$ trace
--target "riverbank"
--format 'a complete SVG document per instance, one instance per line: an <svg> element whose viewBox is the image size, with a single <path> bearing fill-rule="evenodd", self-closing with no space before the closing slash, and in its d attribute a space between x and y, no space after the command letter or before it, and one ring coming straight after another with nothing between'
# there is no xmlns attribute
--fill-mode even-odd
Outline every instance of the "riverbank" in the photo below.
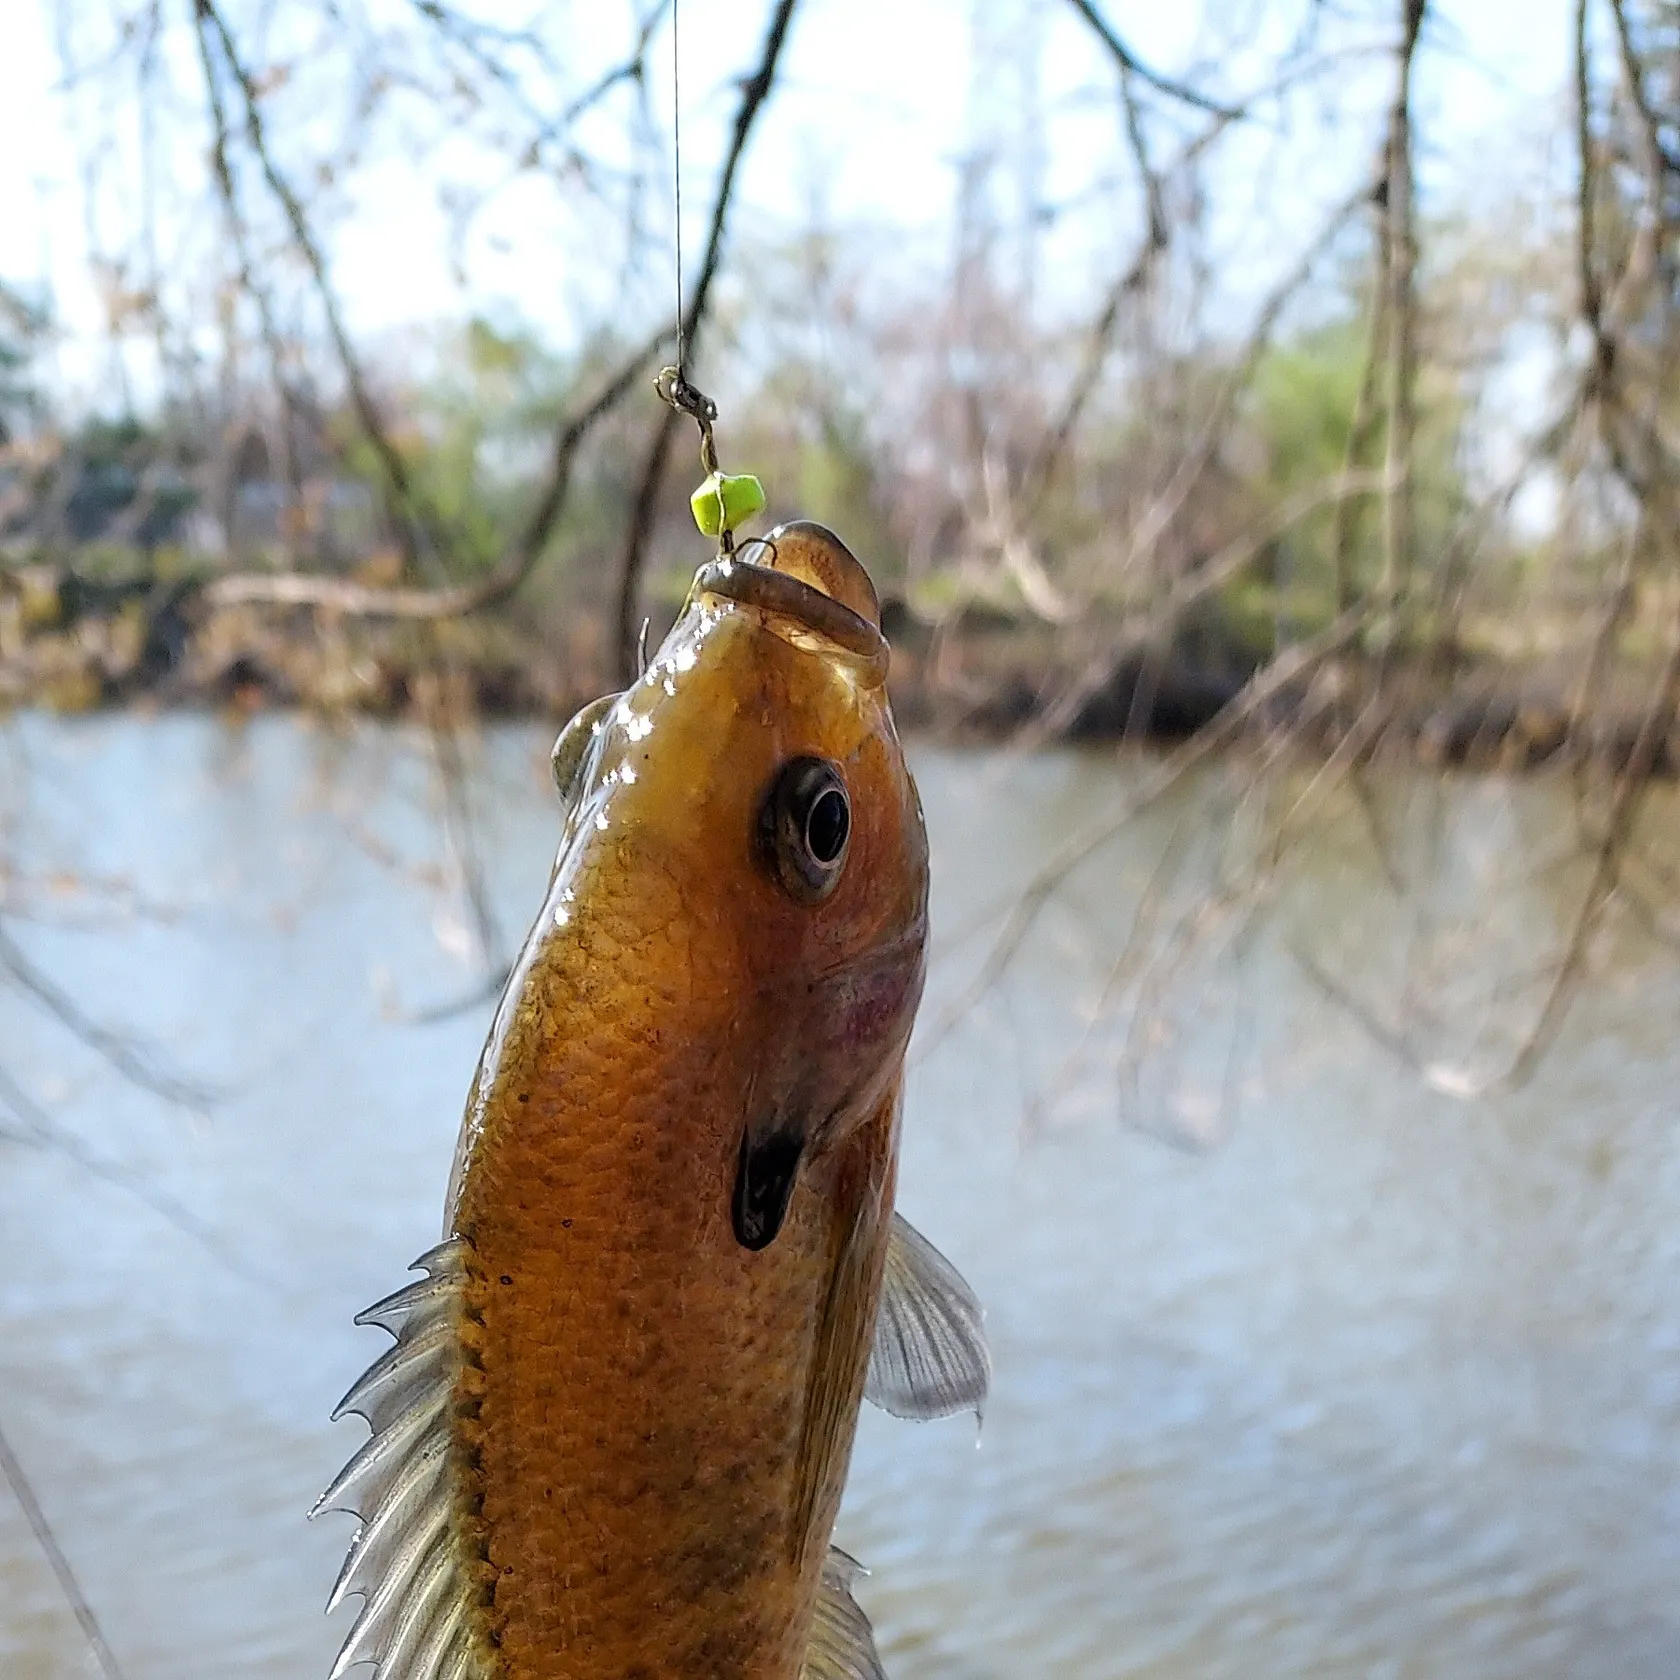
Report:
<svg viewBox="0 0 1680 1680"><path fill-rule="evenodd" d="M1648 725L1657 673L1617 666L1596 685L1586 708L1578 705L1579 660L1507 661L1459 650L1449 659L1437 649L1380 664L1351 637L1261 650L1214 617L1194 621L1169 644L1125 643L1125 627L1083 627L1077 635L990 611L931 623L899 600L886 605L895 709L903 726L943 739L1178 742L1216 723L1232 740L1288 734L1307 752L1399 755L1428 763L1510 771L1589 760L1615 769L1638 760L1651 774L1680 777L1680 729ZM296 609L204 607L196 579L105 580L33 568L8 574L0 603L0 704L76 712L122 707L276 709L429 717L455 715L561 719L615 683L604 611L581 605L556 633L510 612L434 622L382 623Z"/></svg>

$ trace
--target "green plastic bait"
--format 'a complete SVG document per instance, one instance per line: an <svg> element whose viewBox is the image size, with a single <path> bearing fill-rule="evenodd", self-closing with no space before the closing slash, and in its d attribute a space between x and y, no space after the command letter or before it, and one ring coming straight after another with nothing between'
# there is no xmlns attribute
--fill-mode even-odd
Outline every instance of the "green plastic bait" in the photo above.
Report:
<svg viewBox="0 0 1680 1680"><path fill-rule="evenodd" d="M753 475L736 475L712 472L690 498L693 515L700 532L707 537L716 537L726 530L731 531L765 507L766 497L760 481Z"/></svg>

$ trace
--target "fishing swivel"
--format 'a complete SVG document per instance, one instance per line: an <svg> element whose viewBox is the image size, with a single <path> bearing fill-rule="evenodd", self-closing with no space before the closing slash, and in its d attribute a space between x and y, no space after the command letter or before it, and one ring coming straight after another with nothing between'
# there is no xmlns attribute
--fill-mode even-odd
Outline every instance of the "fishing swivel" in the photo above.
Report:
<svg viewBox="0 0 1680 1680"><path fill-rule="evenodd" d="M726 557L734 553L734 529L763 509L767 500L757 476L724 474L719 468L714 432L718 412L716 402L689 382L679 366L663 367L655 380L656 393L676 412L693 418L700 432L700 457L707 476L690 498L691 510L701 534L718 539L720 557Z"/></svg>
<svg viewBox="0 0 1680 1680"><path fill-rule="evenodd" d="M708 472L717 472L717 460L713 430L718 414L716 402L689 382L679 366L664 366L655 379L655 389L660 398L676 411L694 419L701 432L701 455Z"/></svg>

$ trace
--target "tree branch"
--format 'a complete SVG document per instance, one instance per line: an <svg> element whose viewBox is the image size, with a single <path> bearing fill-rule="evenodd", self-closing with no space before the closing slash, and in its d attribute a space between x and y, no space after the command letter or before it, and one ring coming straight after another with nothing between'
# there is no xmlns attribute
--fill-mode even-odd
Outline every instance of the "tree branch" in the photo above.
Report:
<svg viewBox="0 0 1680 1680"><path fill-rule="evenodd" d="M238 265L239 283L256 305L260 333L281 407L281 440L289 513L295 514L301 502L301 467L297 452L295 396L285 374L283 350L268 288L258 283L251 257L248 229L238 201L230 156L231 131L221 90L215 74L204 13L194 11L194 33L211 112L213 131L211 170L223 208ZM231 550L233 532L228 529L223 536ZM286 547L291 551L291 531L286 531Z"/></svg>
<svg viewBox="0 0 1680 1680"><path fill-rule="evenodd" d="M418 529L439 555L451 547L435 512L418 495L402 457L389 436L347 330L322 251L310 227L302 203L278 167L269 146L258 89L238 50L238 45L215 0L194 0L196 18L214 32L224 62L238 89L247 140L269 188L283 210L295 246L309 270L359 423L373 450L400 513L408 558L413 559L413 533ZM204 60L207 77L213 81L208 52Z"/></svg>
<svg viewBox="0 0 1680 1680"><path fill-rule="evenodd" d="M1176 580L1164 599L1155 605L1132 634L1098 657L1068 688L1042 709L1034 741L1058 734L1074 722L1085 702L1109 683L1131 655L1165 640L1190 609L1235 579L1283 534L1321 509L1384 492L1388 484L1383 472L1351 470L1303 490L1275 509L1267 519L1227 544L1203 564Z"/></svg>
<svg viewBox="0 0 1680 1680"><path fill-rule="evenodd" d="M1096 34L1113 58L1123 77L1134 75L1163 94L1207 112L1233 120L1242 114L1239 108L1222 103L1185 84L1152 69L1139 60L1090 0L1069 0L1074 8Z"/></svg>
<svg viewBox="0 0 1680 1680"><path fill-rule="evenodd" d="M1411 78L1427 0L1401 0L1402 22L1395 96L1390 118L1386 176L1387 239L1388 417L1385 458L1388 487L1384 503L1383 609L1377 625L1385 656L1398 639L1401 599L1410 586L1414 547L1414 494L1411 470L1416 428L1415 401L1416 328L1414 199L1411 120Z"/></svg>
<svg viewBox="0 0 1680 1680"><path fill-rule="evenodd" d="M919 1055L927 1055L944 1039L968 1010L1000 980L1056 891L1077 868L1177 786L1190 771L1236 739L1242 728L1281 694L1305 679L1325 660L1353 642L1369 624L1369 611L1361 604L1338 616L1316 635L1291 646L1260 671L1203 728L1153 767L1140 787L1124 798L1117 809L1070 837L1036 873L1012 904L973 981L940 1013L920 1040Z"/></svg>
<svg viewBox="0 0 1680 1680"><path fill-rule="evenodd" d="M0 1431L0 1476L10 1488L65 1597L68 1602L106 1680L123 1680L123 1673L67 1558L58 1542L35 1493L4 1433Z"/></svg>

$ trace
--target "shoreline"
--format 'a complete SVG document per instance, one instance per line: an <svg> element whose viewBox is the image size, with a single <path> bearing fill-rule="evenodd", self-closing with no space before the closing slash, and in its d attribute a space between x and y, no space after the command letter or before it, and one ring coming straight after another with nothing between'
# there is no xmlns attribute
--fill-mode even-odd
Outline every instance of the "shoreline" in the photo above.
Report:
<svg viewBox="0 0 1680 1680"><path fill-rule="evenodd" d="M1573 672L1461 657L1450 667L1434 648L1386 667L1354 650L1289 662L1290 648L1274 664L1216 625L1194 626L1169 647L1134 646L1118 652L1091 633L1071 652L1040 625L990 615L972 624L933 626L891 601L884 614L894 660L889 685L901 729L947 741L1175 745L1216 724L1224 746L1288 736L1308 756L1402 757L1414 763L1511 772L1574 764L1680 779L1680 725L1656 731L1649 720L1656 675L1618 669L1578 720ZM0 705L74 713L125 709L297 711L418 719L467 716L559 722L616 684L608 677L603 614L580 606L557 638L526 627L510 613L413 625L348 621L330 615L242 608L204 611L192 579L124 586L12 572L0 601Z"/></svg>

